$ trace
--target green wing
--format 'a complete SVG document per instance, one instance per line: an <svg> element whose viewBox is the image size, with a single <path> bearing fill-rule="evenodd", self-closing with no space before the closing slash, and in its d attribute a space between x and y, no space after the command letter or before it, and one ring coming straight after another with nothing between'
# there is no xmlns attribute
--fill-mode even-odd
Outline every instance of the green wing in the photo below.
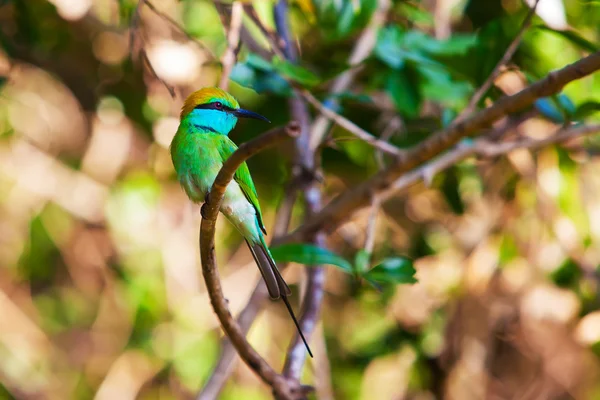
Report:
<svg viewBox="0 0 600 400"><path fill-rule="evenodd" d="M256 211L260 229L266 234L266 230L263 223L260 207L256 190L247 165L244 161L237 170L234 176L234 180L237 182L248 201L252 204ZM224 135L219 135L223 137L217 142L219 143L218 148L219 153L223 161L229 158L237 149L237 147L233 141Z"/></svg>

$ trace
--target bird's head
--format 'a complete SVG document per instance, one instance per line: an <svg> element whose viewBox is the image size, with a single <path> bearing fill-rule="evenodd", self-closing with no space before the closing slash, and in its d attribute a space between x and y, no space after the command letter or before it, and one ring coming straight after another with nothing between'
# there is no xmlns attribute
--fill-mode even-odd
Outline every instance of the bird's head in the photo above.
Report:
<svg viewBox="0 0 600 400"><path fill-rule="evenodd" d="M268 119L257 113L247 110L241 109L236 99L228 93L218 88L211 87L209 88L203 88L189 95L185 101L180 114L181 121L186 120L195 125L203 127L221 134L228 134L236 125L238 118L251 118L258 119L270 122Z"/></svg>

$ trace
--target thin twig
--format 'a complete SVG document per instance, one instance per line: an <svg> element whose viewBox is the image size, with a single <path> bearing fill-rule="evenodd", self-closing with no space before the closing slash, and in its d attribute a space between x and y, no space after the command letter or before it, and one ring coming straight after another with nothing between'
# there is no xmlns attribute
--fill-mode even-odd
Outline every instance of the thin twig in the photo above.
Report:
<svg viewBox="0 0 600 400"><path fill-rule="evenodd" d="M139 0L135 8L130 22L129 33L129 48L130 58L134 63L137 62L137 55L135 51L135 45L136 41L135 40L139 22L141 17L141 10L146 1L147 0Z"/></svg>
<svg viewBox="0 0 600 400"><path fill-rule="evenodd" d="M216 57L210 48L205 45L190 34L186 32L184 28L179 25L179 23L163 12L157 9L150 0L143 0L146 6L152 10L156 14L166 21L175 28L181 33L189 40L197 45L201 49L207 53L212 60L216 59Z"/></svg>
<svg viewBox="0 0 600 400"><path fill-rule="evenodd" d="M163 84L168 91L170 95L174 100L176 96L176 95L174 87L170 85L159 76L158 75L153 67L151 62L148 57L146 52L144 48L140 52L143 60L148 67L151 72L157 80Z"/></svg>
<svg viewBox="0 0 600 400"><path fill-rule="evenodd" d="M600 52L596 52L559 70L551 72L544 78L513 95L501 98L491 106L460 122L453 124L444 130L433 133L430 137L406 153L395 159L387 168L361 184L339 195L309 221L305 223L281 241L301 241L307 236L324 228L331 231L351 216L354 212L369 204L372 193L384 191L402 175L453 146L464 137L480 135L486 128L504 116L521 111L531 106L536 99L556 94L568 83L582 78L600 69Z"/></svg>
<svg viewBox="0 0 600 400"><path fill-rule="evenodd" d="M243 8L247 16L251 19L271 45L271 49L275 55L283 59L287 57L283 53L282 47L285 44L277 43L277 38L272 31L267 28L260 19L252 3L246 3Z"/></svg>
<svg viewBox="0 0 600 400"><path fill-rule="evenodd" d="M222 72L219 85L223 90L228 90L229 77L236 61L236 52L240 39L240 32L242 25L242 18L243 12L242 3L236 0L231 7L231 15L228 33L227 36L227 47L221 59L222 68Z"/></svg>
<svg viewBox="0 0 600 400"><path fill-rule="evenodd" d="M564 142L576 138L581 137L600 132L600 124L598 125L582 125L571 127L562 128L553 134L543 139L528 139L499 143L491 143L483 139L477 141L475 147L476 153L487 157L493 157L508 153L518 149L528 149L533 150L541 148L551 144Z"/></svg>
<svg viewBox="0 0 600 400"><path fill-rule="evenodd" d="M577 138L581 138L596 133L600 133L600 124L594 125L585 125L558 129L558 131L544 139L527 139L510 142L496 143L490 142L484 138L478 139L471 145L465 144L457 147L451 151L406 174L391 184L389 188L381 193L381 199L384 201L397 194L398 191L403 189L422 180L424 181L431 180L437 173L450 167L458 162L476 154L485 157L495 157L509 153L515 150L521 149L536 150L547 146L551 144L560 143Z"/></svg>
<svg viewBox="0 0 600 400"><path fill-rule="evenodd" d="M288 138L299 135L299 126L293 122L284 127L274 129L240 146L224 163L211 188L210 193L201 209L202 219L200 229L200 249L203 274L212 306L220 321L222 327L240 356L253 371L266 383L271 386L276 396L282 399L297 399L305 397L306 389L295 380L285 378L277 373L254 349L247 341L242 330L233 318L228 309L228 304L223 294L217 268L214 247L214 234L219 211L227 186L233 178L236 170L246 159L264 149Z"/></svg>
<svg viewBox="0 0 600 400"><path fill-rule="evenodd" d="M148 0L139 0L134 11L130 24L130 38L129 36L130 44L130 58L135 65L138 59L135 49L135 40L137 35L139 22L141 18L141 10L144 5L149 5ZM144 39L141 37L142 45L140 46L139 55L141 56L142 60L148 67L154 77L165 86L172 98L175 99L175 88L158 76L158 75L153 67L151 62L148 57L144 47ZM151 8L156 11L152 5Z"/></svg>
<svg viewBox="0 0 600 400"><path fill-rule="evenodd" d="M470 100L467 106L454 121L459 122L470 116L475 109L477 105L489 90L500 73L503 66L507 64L513 56L522 40L524 34L530 25L538 4L540 0L537 0L533 6L529 11L521 26L519 31L507 49L502 57L486 80L473 96Z"/></svg>
<svg viewBox="0 0 600 400"><path fill-rule="evenodd" d="M346 71L335 79L331 86L330 95L336 95L343 92L349 88L354 80L357 72L356 66L363 62L371 53L375 46L378 32L385 22L386 18L391 2L390 0L378 0L377 4L377 8L372 15L369 23L356 42L356 43L347 62L351 68ZM323 141L331 125L331 119L323 115L319 115L315 120L311 128L310 147L313 151L317 149ZM327 100L335 105L337 101L331 97Z"/></svg>
<svg viewBox="0 0 600 400"><path fill-rule="evenodd" d="M322 115L331 120L354 135L378 149L392 155L399 156L404 152L389 143L374 136L365 130L361 128L346 118L338 114L318 101L311 93L305 90L299 90L300 95L317 109Z"/></svg>

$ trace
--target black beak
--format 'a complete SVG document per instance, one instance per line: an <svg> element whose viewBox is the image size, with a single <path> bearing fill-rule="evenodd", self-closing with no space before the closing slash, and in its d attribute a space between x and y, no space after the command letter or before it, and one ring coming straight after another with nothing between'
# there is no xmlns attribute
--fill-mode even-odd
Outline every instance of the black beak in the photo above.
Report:
<svg viewBox="0 0 600 400"><path fill-rule="evenodd" d="M232 112L232 113L239 118L250 118L262 120L267 122L269 123L272 122L265 117L257 113L248 110L242 109L237 109Z"/></svg>

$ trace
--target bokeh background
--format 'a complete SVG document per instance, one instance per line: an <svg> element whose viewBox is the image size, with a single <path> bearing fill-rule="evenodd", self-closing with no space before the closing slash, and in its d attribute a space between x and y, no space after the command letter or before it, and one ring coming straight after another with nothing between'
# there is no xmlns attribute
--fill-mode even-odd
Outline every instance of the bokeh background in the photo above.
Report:
<svg viewBox="0 0 600 400"><path fill-rule="evenodd" d="M194 89L218 84L221 56L227 47L226 32L213 2L198 0L154 1L159 13L144 5L133 24L137 0L1 0L0 5L0 399L192 399L202 386L218 359L221 334L201 277L198 249L199 207L190 204L176 181L168 150L183 99ZM600 297L600 166L598 141L592 138L538 151L516 150L506 157L467 160L435 176L430 185L418 184L388 200L378 211L373 261L397 255L414 259L417 284L387 286L380 292L333 267L328 267L322 319L313 338L313 350L322 355L306 365L305 382L316 384L319 398L356 399L600 399ZM331 79L347 68L349 53L378 6L389 5L373 54L364 61L351 89L337 97L336 110L376 135L384 135L397 146L410 147L450 121L464 108L519 30L528 9L520 0L440 0L436 1L300 0L290 2L290 21L302 66L314 74L311 91L323 99ZM595 1L543 0L517 53L480 107L598 49L600 6ZM289 120L286 83L272 66L242 45L229 89L244 107L266 115L276 126ZM600 105L600 79L597 75L568 85L560 96L538 102L533 117L509 134L542 139L571 118L592 122ZM325 200L357 184L380 169L373 148L335 127L322 151ZM224 289L234 314L242 308L260 276L241 237L223 220L219 222L216 243ZM289 176L290 146L263 152L249 161L269 230ZM280 303L267 304L249 333L250 342L278 369L294 330ZM364 246L369 210L360 211L328 238L329 248L351 261ZM220 399L267 399L271 392L242 364L238 364ZM240 144L266 129L261 123L242 121L230 137ZM256 0L253 4L266 27L273 28L272 1ZM302 265L291 265L284 274L296 293L303 278ZM245 15L244 24L258 44L269 46L256 25ZM302 206L296 205L292 226L302 223ZM174 99L165 84L175 89Z"/></svg>

